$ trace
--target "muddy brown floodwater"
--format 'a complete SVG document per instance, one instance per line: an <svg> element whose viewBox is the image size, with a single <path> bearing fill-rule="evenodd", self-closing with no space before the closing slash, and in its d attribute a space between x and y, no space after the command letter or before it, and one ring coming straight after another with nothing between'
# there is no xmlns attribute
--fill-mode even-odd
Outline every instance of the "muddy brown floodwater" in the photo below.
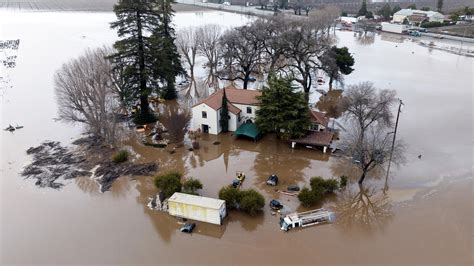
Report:
<svg viewBox="0 0 474 266"><path fill-rule="evenodd" d="M472 152L473 134L473 59L420 46L418 42L393 35L354 36L352 32L337 32L338 45L348 46L356 59L355 72L345 79L346 85L368 80L380 88L395 89L405 103L399 126L399 135L408 144L406 165L392 169L389 194L383 195L380 191L383 180L371 178L362 189L353 183L336 197L329 198L324 205L334 210L339 218L337 224L312 227L287 233L280 232L278 217L272 215L267 205L262 214L252 217L231 211L223 226L199 223L193 235L179 233L179 222L167 214L148 209L147 202L157 192L151 177L119 177L108 192L101 193L95 181L85 177L64 181L65 186L59 190L35 187L33 180L24 180L19 174L30 159L25 152L29 147L38 145L45 140L59 141L65 145L80 137L81 127L55 122L56 108L52 84L54 72L68 59L81 53L84 49L113 43L116 37L107 24L115 18L112 13L41 12L33 13L0 10L0 40L21 40L18 51L0 51L16 56L16 68L2 69L2 75L8 78L8 87L1 88L1 127L19 124L25 127L12 133L1 130L0 207L0 264L204 264L225 265L248 264L258 265L373 264L442 264L472 265L473 261L473 156ZM336 177L349 170L335 158L317 151L299 148L292 150L287 143L275 140L271 134L258 142L236 139L227 133L217 136L202 136L200 150L189 151L187 142L172 154L168 151L174 146L163 149L143 146L139 135L126 142L137 154L136 162L157 162L160 173L170 170L181 170L186 176L200 179L204 185L201 195L216 197L219 188L230 183L236 171L243 171L248 175L242 187L260 190L267 200L274 198L281 200L288 210L302 210L296 198L279 194L272 188L263 184L267 176L275 172L282 180L277 189L295 183L303 186L311 176ZM229 27L245 24L250 18L241 15L211 11L176 13L175 22L178 27L214 23ZM436 41L437 45L458 47L460 43ZM312 98L315 102L321 96L313 91ZM205 76L205 71L197 71L201 78Z"/></svg>

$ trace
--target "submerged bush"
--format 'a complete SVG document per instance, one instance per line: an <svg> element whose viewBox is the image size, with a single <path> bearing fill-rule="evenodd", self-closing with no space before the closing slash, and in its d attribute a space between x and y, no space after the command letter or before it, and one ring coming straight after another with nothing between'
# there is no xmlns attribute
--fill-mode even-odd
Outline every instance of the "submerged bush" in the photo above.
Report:
<svg viewBox="0 0 474 266"><path fill-rule="evenodd" d="M226 186L221 188L218 195L220 199L225 201L226 203L226 208L229 209L235 209L238 207L240 199L240 191L237 189L231 186Z"/></svg>
<svg viewBox="0 0 474 266"><path fill-rule="evenodd" d="M304 206L308 207L316 204L323 200L326 195L335 191L340 188L339 183L336 179L329 179L327 180L320 177L314 177L310 179L310 185L311 189L304 187L298 195L298 198L303 205Z"/></svg>
<svg viewBox="0 0 474 266"><path fill-rule="evenodd" d="M298 195L298 199L299 199L303 206L308 207L313 205L317 203L319 199L315 192L314 194L313 191L306 187L304 187L300 192Z"/></svg>
<svg viewBox="0 0 474 266"><path fill-rule="evenodd" d="M167 198L171 196L176 192L181 192L181 186L182 188L181 181L181 173L177 172L169 172L171 173L164 174L156 177L154 181L155 186L161 190L165 195Z"/></svg>
<svg viewBox="0 0 474 266"><path fill-rule="evenodd" d="M339 185L341 189L345 188L347 185L348 181L348 177L344 175L340 177L340 182L339 180L340 184Z"/></svg>
<svg viewBox="0 0 474 266"><path fill-rule="evenodd" d="M265 200L263 196L257 191L252 189L246 190L239 190L231 186L226 186L221 188L219 192L219 199L226 200L226 207L229 209L239 209L251 215L255 215L263 208L265 204Z"/></svg>
<svg viewBox="0 0 474 266"><path fill-rule="evenodd" d="M254 215L258 213L263 208L265 204L265 200L263 196L258 192L256 190L250 189L249 190L245 190L240 192L241 193L240 204L240 209L245 212L246 212L251 215Z"/></svg>
<svg viewBox="0 0 474 266"><path fill-rule="evenodd" d="M194 179L195 178L190 178L184 182L182 186L184 194L185 193L196 195L198 195L196 191L203 188L203 185L200 180Z"/></svg>
<svg viewBox="0 0 474 266"><path fill-rule="evenodd" d="M112 161L118 164L118 163L122 163L127 161L129 156L129 152L125 150L120 150L112 156Z"/></svg>

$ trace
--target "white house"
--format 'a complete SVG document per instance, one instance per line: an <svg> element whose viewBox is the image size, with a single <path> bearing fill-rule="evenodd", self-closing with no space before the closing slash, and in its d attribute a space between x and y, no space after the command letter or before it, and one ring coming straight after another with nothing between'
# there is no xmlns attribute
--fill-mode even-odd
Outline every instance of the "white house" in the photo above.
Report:
<svg viewBox="0 0 474 266"><path fill-rule="evenodd" d="M415 23L419 23L420 18L426 18L427 21L432 22L442 22L445 20L445 16L442 14L438 12L432 11L414 10L410 9L401 9L400 11L396 12L393 16L392 22L397 23L403 23L403 22L406 18L409 22L411 17L416 19Z"/></svg>
<svg viewBox="0 0 474 266"><path fill-rule="evenodd" d="M199 103L192 107L192 116L191 129L194 130L201 129L204 133L219 134L222 130L219 122L220 118L220 111L222 107L222 99L225 91L228 102L229 117L229 131L236 131L241 124L247 122L255 122L256 112L259 109L257 97L261 95L261 92L256 90L245 90L236 88L232 86L227 87L217 91Z"/></svg>

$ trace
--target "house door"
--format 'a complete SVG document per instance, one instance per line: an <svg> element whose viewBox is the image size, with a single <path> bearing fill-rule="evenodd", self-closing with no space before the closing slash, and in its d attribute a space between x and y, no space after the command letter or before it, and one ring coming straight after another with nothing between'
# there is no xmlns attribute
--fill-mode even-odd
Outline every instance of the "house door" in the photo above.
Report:
<svg viewBox="0 0 474 266"><path fill-rule="evenodd" d="M203 133L209 133L209 126L204 124L203 123L202 128Z"/></svg>

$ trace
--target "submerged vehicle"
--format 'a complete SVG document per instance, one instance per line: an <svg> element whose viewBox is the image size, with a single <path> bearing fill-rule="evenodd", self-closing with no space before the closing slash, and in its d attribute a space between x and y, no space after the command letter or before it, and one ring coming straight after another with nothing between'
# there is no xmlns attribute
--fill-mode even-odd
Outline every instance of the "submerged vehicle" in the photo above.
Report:
<svg viewBox="0 0 474 266"><path fill-rule="evenodd" d="M284 217L280 217L280 227L282 231L287 231L293 228L302 227L306 227L314 225L322 224L327 223L333 223L335 220L335 215L334 213L323 208L319 209L298 213L294 213L287 215Z"/></svg>
<svg viewBox="0 0 474 266"><path fill-rule="evenodd" d="M242 172L236 172L236 177L232 182L232 186L235 188L239 188L242 184L245 179L245 174Z"/></svg>
<svg viewBox="0 0 474 266"><path fill-rule="evenodd" d="M192 231L193 231L195 227L195 223L185 223L180 229L181 232L188 233L192 233Z"/></svg>
<svg viewBox="0 0 474 266"><path fill-rule="evenodd" d="M269 176L266 182L267 185L276 186L278 183L278 177L276 175L273 175Z"/></svg>
<svg viewBox="0 0 474 266"><path fill-rule="evenodd" d="M269 205L271 209L275 210L279 210L283 208L283 205L278 201L273 199L273 200L270 201Z"/></svg>

